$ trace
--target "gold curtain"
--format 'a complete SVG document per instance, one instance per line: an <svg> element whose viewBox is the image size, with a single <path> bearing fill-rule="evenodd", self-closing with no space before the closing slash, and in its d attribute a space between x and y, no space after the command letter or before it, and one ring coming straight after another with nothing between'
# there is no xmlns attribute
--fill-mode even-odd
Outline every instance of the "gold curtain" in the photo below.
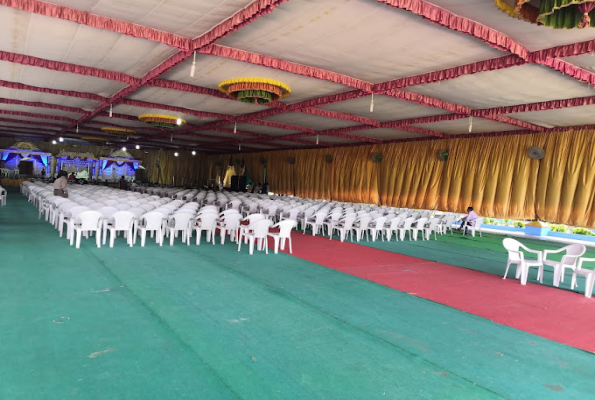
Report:
<svg viewBox="0 0 595 400"><path fill-rule="evenodd" d="M247 173L254 181L261 182L264 168L262 161L266 160L268 182L272 192L300 197L383 204L392 206L464 212L470 204L483 216L500 218L533 219L590 227L595 226L595 132L591 130L571 130L566 132L431 140L365 146L249 153L232 157L244 159ZM541 160L533 160L526 155L527 148L534 145L545 148L546 156ZM229 160L229 155L205 156L206 170L212 170L214 164ZM438 149L446 149L449 153L448 160L444 162L438 160ZM376 153L383 155L381 162L375 163L372 156ZM295 164L288 164L288 157L295 158ZM332 156L332 162L326 162L326 155Z"/></svg>
<svg viewBox="0 0 595 400"><path fill-rule="evenodd" d="M350 147L273 151L254 153L239 153L207 156L200 154L193 156L184 151L176 158L173 151L129 151L133 156L143 161L149 179L154 182L190 186L203 185L208 178L223 179L230 161L238 172L244 162L246 173L254 181L263 183L265 163L270 190L276 193L312 198L356 202L374 203L393 206L463 212L471 204L481 216L501 218L535 219L588 227L595 227L595 132L591 130L569 130L569 132L445 139ZM89 151L98 156L108 155L113 149L97 146L76 146L35 142L40 149L57 154L61 148L77 151ZM533 145L544 147L546 155L542 160L531 160L525 153ZM444 162L438 160L438 149L446 149L449 153L448 160ZM0 139L0 146L4 148L14 144L15 139ZM374 153L383 155L380 163L373 162ZM295 158L295 164L288 164L288 158ZM326 160L327 155L332 156L332 163ZM155 166L158 159L161 171Z"/></svg>

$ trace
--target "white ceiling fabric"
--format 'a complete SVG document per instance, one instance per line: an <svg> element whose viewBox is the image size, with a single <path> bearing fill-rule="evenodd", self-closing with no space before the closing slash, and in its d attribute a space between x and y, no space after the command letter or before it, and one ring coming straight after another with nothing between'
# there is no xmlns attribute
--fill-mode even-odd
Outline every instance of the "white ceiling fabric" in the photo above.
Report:
<svg viewBox="0 0 595 400"><path fill-rule="evenodd" d="M288 2L272 13L223 39L219 44L274 56L294 62L330 70L375 83L388 80L451 67L501 56L507 54L494 49L467 35L461 35L444 28L429 24L411 13L390 8L380 3L367 0L355 0L348 2L341 0L307 0Z"/></svg>
<svg viewBox="0 0 595 400"><path fill-rule="evenodd" d="M576 78L541 65L527 64L483 72L441 75L438 71L507 56L505 51L498 50L476 38L430 22L411 12L391 7L374 0L291 0L280 4L248 24L213 41L223 51L238 49L229 58L197 53L194 77L190 76L192 56L166 44L0 5L0 56L6 58L21 54L51 61L95 68L131 76L129 83L26 65L31 60L0 61L0 86L0 99L38 102L102 112L81 123L79 132L91 135L104 124L138 129L146 144L157 134L136 118L143 113L160 114L183 118L193 126L182 129L178 140L159 139L160 146L192 146L192 141L221 142L239 139L255 142L253 148L303 147L315 142L316 135L301 138L299 142L275 141L277 137L313 130L329 134L320 136L320 142L335 145L370 142L332 137L334 130L350 127L363 127L348 134L385 141L432 137L401 129L378 128L379 123L457 113L452 120L412 125L447 134L468 134L468 111L583 97L595 96L593 88ZM199 37L251 4L252 0L53 0L55 4L180 36L184 41ZM434 5L503 33L529 50L533 51L595 39L595 29L554 30L511 18L496 8L493 0L426 0ZM214 95L154 86L137 87L142 77L159 79L214 90L225 80L245 77L278 80L291 88L291 95L272 107L245 103ZM0 115L15 122L0 123L0 135L11 135L7 126L32 130L36 128L60 131L44 124L55 123L65 127L63 133L74 134L76 124L44 119L42 115L87 119L81 113L45 107L41 104L17 105L0 103L0 109L30 113L29 117ZM595 125L595 105L504 115L542 127ZM415 99L407 101L384 95L371 85L399 79L411 78L402 90L416 94ZM108 109L97 100L35 91L35 87L61 91L75 91L103 97L114 103L113 111L128 118L109 118L103 114ZM472 133L527 131L517 125L474 118ZM564 57L565 62L582 69L583 79L595 79L595 57L589 54ZM335 113L336 118L321 116L285 106L312 100L312 108ZM215 126L229 130L233 129L233 118L244 116L237 130L260 134L263 138L213 130ZM229 116L224 119L194 116L192 112L168 111L168 107ZM253 112L262 120L292 125L287 129L259 124L250 119ZM345 76L360 80L362 90L338 83ZM126 99L151 103L151 107L140 107L123 104L122 92ZM415 84L420 75L435 83ZM159 67L173 58L177 62L168 69ZM374 111L370 112L371 90L375 90ZM29 88L10 88L14 83L33 86ZM249 62L237 60L247 54L252 57ZM215 151L233 150L233 146L224 146ZM35 121L38 125L18 124ZM214 137L201 138L200 133Z"/></svg>

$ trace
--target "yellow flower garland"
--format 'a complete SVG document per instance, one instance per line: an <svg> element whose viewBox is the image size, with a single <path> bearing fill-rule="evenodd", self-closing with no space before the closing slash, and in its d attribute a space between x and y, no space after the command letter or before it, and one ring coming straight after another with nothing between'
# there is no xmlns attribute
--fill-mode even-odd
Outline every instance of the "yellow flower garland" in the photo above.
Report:
<svg viewBox="0 0 595 400"><path fill-rule="evenodd" d="M105 127L102 127L101 130L105 132L112 133L131 133L129 134L137 133L134 130L121 128Z"/></svg>
<svg viewBox="0 0 595 400"><path fill-rule="evenodd" d="M174 124L176 124L178 119L178 117L174 117L166 115L152 114L143 114L138 117L141 121L145 122L148 120L157 120L163 122L168 122L173 121ZM179 118L181 121L181 125L187 124L186 123L185 119Z"/></svg>
<svg viewBox="0 0 595 400"><path fill-rule="evenodd" d="M225 94L229 94L227 90L229 86L234 84L245 83L266 84L275 86L281 89L282 93L279 98L284 98L290 95L291 91L289 87L283 83L275 80L263 78L234 78L221 82L218 87L219 91Z"/></svg>

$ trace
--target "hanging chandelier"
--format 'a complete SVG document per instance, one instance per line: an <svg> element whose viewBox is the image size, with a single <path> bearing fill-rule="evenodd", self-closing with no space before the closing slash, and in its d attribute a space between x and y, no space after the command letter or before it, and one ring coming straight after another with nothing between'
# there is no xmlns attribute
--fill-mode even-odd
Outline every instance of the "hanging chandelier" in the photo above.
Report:
<svg viewBox="0 0 595 400"><path fill-rule="evenodd" d="M289 87L281 82L269 79L259 78L238 78L224 81L220 83L218 87L220 91L229 97L246 103L259 104L268 104L279 99L284 98L290 95L291 91Z"/></svg>
<svg viewBox="0 0 595 400"><path fill-rule="evenodd" d="M185 125L186 121L181 118L164 115L150 114L144 114L137 117L142 121L151 125L156 128L168 130L173 130L175 127Z"/></svg>
<svg viewBox="0 0 595 400"><path fill-rule="evenodd" d="M102 127L101 130L111 135L116 136L125 137L130 135L136 133L134 130L121 128L107 127Z"/></svg>
<svg viewBox="0 0 595 400"><path fill-rule="evenodd" d="M595 2L592 0L495 0L496 7L510 16L535 24L547 26L556 29L562 29L583 28L595 26Z"/></svg>

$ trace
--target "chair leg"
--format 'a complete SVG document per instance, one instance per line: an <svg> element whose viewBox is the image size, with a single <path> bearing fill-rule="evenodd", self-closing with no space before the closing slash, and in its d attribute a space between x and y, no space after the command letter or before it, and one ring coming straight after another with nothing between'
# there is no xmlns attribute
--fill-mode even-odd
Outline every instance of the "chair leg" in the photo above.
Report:
<svg viewBox="0 0 595 400"><path fill-rule="evenodd" d="M249 250L249 254L252 255L253 255L254 250L255 238L253 234L251 237L250 235L249 241L250 245Z"/></svg>
<svg viewBox="0 0 595 400"><path fill-rule="evenodd" d="M82 230L76 230L76 248L79 249L80 247L82 232Z"/></svg>
<svg viewBox="0 0 595 400"><path fill-rule="evenodd" d="M593 273L589 273L586 278L585 287L585 297L590 298L592 297L593 289L595 281L595 274Z"/></svg>
<svg viewBox="0 0 595 400"><path fill-rule="evenodd" d="M109 230L110 234L110 248L112 248L114 247L115 235L115 229L111 229ZM129 235L128 239L130 242L131 238L130 235Z"/></svg>
<svg viewBox="0 0 595 400"><path fill-rule="evenodd" d="M141 232L141 247L143 247L145 246L146 236L146 230L142 229Z"/></svg>
<svg viewBox="0 0 595 400"><path fill-rule="evenodd" d="M291 237L289 237L287 238L288 242L290 251L290 254L292 254L292 242Z"/></svg>
<svg viewBox="0 0 595 400"><path fill-rule="evenodd" d="M510 266L511 264L510 260L508 263L507 261L506 269L503 277L504 281L507 277L507 274Z"/></svg>

